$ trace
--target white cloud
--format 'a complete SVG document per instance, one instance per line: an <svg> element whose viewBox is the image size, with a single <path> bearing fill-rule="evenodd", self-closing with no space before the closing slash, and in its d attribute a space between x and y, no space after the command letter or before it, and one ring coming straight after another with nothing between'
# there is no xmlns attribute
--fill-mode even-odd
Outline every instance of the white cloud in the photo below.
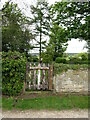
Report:
<svg viewBox="0 0 90 120"><path fill-rule="evenodd" d="M66 52L69 53L74 53L87 52L87 49L83 47L86 45L86 41L82 40L84 41L79 41L79 39L72 39L72 40L67 43L69 44Z"/></svg>

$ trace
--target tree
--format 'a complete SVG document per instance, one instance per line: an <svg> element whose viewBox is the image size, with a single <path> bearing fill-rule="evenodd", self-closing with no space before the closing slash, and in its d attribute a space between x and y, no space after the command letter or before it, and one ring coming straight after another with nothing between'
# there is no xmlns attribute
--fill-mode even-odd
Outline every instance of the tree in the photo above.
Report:
<svg viewBox="0 0 90 120"><path fill-rule="evenodd" d="M61 26L61 25L65 27L66 27L69 32L68 33L68 38L80 38L81 40L83 39L87 41L88 44L90 39L89 36L90 36L89 33L90 26L89 25L90 19L89 6L89 2L59 2L55 3L55 4L51 6L51 10L54 17L56 15L53 20L54 21L59 25Z"/></svg>
<svg viewBox="0 0 90 120"><path fill-rule="evenodd" d="M36 6L32 5L31 8L31 12L33 16L31 19L31 22L34 27L33 32L36 37L35 36L35 40L37 43L35 47L35 48L39 48L40 50L39 49L40 53L40 62L41 60L41 53L43 49L46 45L46 40L42 40L44 39L41 37L46 36L48 36L49 35L50 21L49 9L48 4L46 1L42 1L41 3L41 1L37 1ZM37 40L38 39L40 40Z"/></svg>
<svg viewBox="0 0 90 120"><path fill-rule="evenodd" d="M53 23L53 27L51 29L51 33L50 37L49 46L52 46L53 48L53 55L54 53L53 60L56 61L54 60L58 57L62 57L63 54L66 50L68 44L67 43L68 39L67 34L68 36L68 31L62 27L61 27L55 23L54 25Z"/></svg>
<svg viewBox="0 0 90 120"><path fill-rule="evenodd" d="M2 52L2 21L1 10L0 13L0 52Z"/></svg>
<svg viewBox="0 0 90 120"><path fill-rule="evenodd" d="M6 3L0 11L4 11L8 6L11 0L10 0L7 2Z"/></svg>
<svg viewBox="0 0 90 120"><path fill-rule="evenodd" d="M58 26L60 25L54 24L53 25L51 29L51 31L49 43L47 47L46 46L46 51L42 53L43 62L48 62L46 63L50 62L55 61L57 57L62 57L64 53L66 50L68 44L67 43L68 39L67 34L68 36L68 31L62 27Z"/></svg>
<svg viewBox="0 0 90 120"><path fill-rule="evenodd" d="M46 63L50 63L50 65L53 61L54 55L54 46L50 45L49 44L46 48L46 51L43 51L41 55L42 59L42 62Z"/></svg>
<svg viewBox="0 0 90 120"><path fill-rule="evenodd" d="M29 49L31 49L30 41L32 38L32 34L30 33L26 23L27 23L27 18L23 15L22 15L21 11L16 4L11 3L11 4L8 5L6 9L3 10L2 21L2 50L6 52L10 50L13 51L18 51L22 53L23 52L27 54L28 54Z"/></svg>

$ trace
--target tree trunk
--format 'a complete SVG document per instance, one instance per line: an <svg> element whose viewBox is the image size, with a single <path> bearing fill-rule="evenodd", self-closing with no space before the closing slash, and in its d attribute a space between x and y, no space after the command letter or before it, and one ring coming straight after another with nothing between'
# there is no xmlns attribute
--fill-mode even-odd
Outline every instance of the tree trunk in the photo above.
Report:
<svg viewBox="0 0 90 120"><path fill-rule="evenodd" d="M38 62L41 62L41 54L42 49L41 46L42 48L41 44L42 45L41 41L42 37L42 32L41 25L42 19L40 22L40 61Z"/></svg>

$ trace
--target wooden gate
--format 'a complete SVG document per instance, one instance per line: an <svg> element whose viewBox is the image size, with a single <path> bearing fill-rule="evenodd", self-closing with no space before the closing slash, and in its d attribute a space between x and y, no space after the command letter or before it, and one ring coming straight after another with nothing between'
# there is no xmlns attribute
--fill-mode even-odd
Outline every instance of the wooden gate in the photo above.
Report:
<svg viewBox="0 0 90 120"><path fill-rule="evenodd" d="M26 64L26 73L25 86L25 90L52 90L53 86L53 65L49 65L48 63L47 67L45 64L38 64L37 66L34 64L33 64L29 63L31 64Z"/></svg>

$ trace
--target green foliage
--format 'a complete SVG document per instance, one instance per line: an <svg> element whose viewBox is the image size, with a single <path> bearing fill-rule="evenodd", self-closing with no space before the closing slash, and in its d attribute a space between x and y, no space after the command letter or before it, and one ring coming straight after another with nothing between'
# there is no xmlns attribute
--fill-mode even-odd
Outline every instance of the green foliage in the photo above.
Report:
<svg viewBox="0 0 90 120"><path fill-rule="evenodd" d="M1 70L0 75L0 91L2 91L2 60L1 55L2 57L2 52L0 52L0 72ZM1 104L0 103L0 105L1 105Z"/></svg>
<svg viewBox="0 0 90 120"><path fill-rule="evenodd" d="M46 46L46 51L44 53L43 51L41 56L42 58L42 62L47 63L52 63L53 61L54 51L53 53L54 47L52 46L48 46L47 48Z"/></svg>
<svg viewBox="0 0 90 120"><path fill-rule="evenodd" d="M66 63L66 58L62 57L57 57L55 61L57 63Z"/></svg>
<svg viewBox="0 0 90 120"><path fill-rule="evenodd" d="M38 62L39 60L38 56L34 55L34 56L30 54L27 56L27 61L30 62Z"/></svg>
<svg viewBox="0 0 90 120"><path fill-rule="evenodd" d="M4 52L8 52L9 50L13 51L17 51L28 54L28 50L32 49L31 48L30 41L32 37L32 35L29 30L30 29L26 28L28 22L26 21L28 21L26 17L22 14L20 9L18 8L17 4L11 3L9 3L7 7L5 7L7 8L3 10L2 21L2 49Z"/></svg>
<svg viewBox="0 0 90 120"><path fill-rule="evenodd" d="M79 53L79 54L72 56L70 56L68 62L67 63L80 64L88 64L89 63L88 58L88 53Z"/></svg>
<svg viewBox="0 0 90 120"><path fill-rule="evenodd" d="M90 39L89 38L89 28L90 30L89 22L90 18L89 11L89 2L63 2L64 1L62 0L62 2L56 2L56 3L51 6L51 12L53 16L53 21L60 26L64 26L66 29L67 27L68 33L67 37L70 38L80 38L82 41L83 39L87 41L87 43L88 43Z"/></svg>
<svg viewBox="0 0 90 120"><path fill-rule="evenodd" d="M45 37L49 35L50 23L50 22L49 7L47 2L45 1L37 1L36 5L31 5L31 12L33 16L34 17L32 17L30 22L31 26L34 25L33 28L33 32L35 36L35 41L37 42L36 46L33 47L37 48L41 49L39 50L40 52L40 60L41 58L41 53L44 48L45 50L46 45L46 41L47 41L45 38ZM44 40L43 41L43 37L44 35ZM40 38L39 39L39 40L36 39Z"/></svg>
<svg viewBox="0 0 90 120"><path fill-rule="evenodd" d="M25 77L25 69L26 57L24 56L25 55L18 52L14 52L8 51L10 52L3 52L2 55L2 93L6 95L13 96L15 96L19 94L22 90L24 85Z"/></svg>
<svg viewBox="0 0 90 120"><path fill-rule="evenodd" d="M64 71L67 71L69 69L75 70L82 69L88 69L88 64L68 64L58 63L54 63L54 73L55 75L60 73Z"/></svg>
<svg viewBox="0 0 90 120"><path fill-rule="evenodd" d="M53 61L52 56L46 53L42 53L42 62L45 63L51 63Z"/></svg>
<svg viewBox="0 0 90 120"><path fill-rule="evenodd" d="M44 52L42 56L43 60L43 62L48 62L46 63L50 62L55 61L57 57L62 57L64 52L65 52L65 51L67 47L67 42L68 40L67 35L67 31L61 27L57 26L59 25L54 24L51 29L50 40L48 46L46 47L46 51Z"/></svg>
<svg viewBox="0 0 90 120"><path fill-rule="evenodd" d="M79 52L78 57L82 59L80 60L86 61L84 60L88 60L88 53L80 53Z"/></svg>
<svg viewBox="0 0 90 120"><path fill-rule="evenodd" d="M31 62L38 62L39 60L37 56L32 56L31 59L32 59Z"/></svg>
<svg viewBox="0 0 90 120"><path fill-rule="evenodd" d="M51 29L51 33L50 37L49 46L53 47L53 54L54 54L53 58L54 62L56 58L62 56L63 54L66 50L68 43L67 45L68 38L67 37L68 31L62 27L61 28L58 24L54 23L53 24L53 25Z"/></svg>
<svg viewBox="0 0 90 120"><path fill-rule="evenodd" d="M76 56L72 56L72 58L71 56L69 62L75 64L77 64L80 60L81 59Z"/></svg>

